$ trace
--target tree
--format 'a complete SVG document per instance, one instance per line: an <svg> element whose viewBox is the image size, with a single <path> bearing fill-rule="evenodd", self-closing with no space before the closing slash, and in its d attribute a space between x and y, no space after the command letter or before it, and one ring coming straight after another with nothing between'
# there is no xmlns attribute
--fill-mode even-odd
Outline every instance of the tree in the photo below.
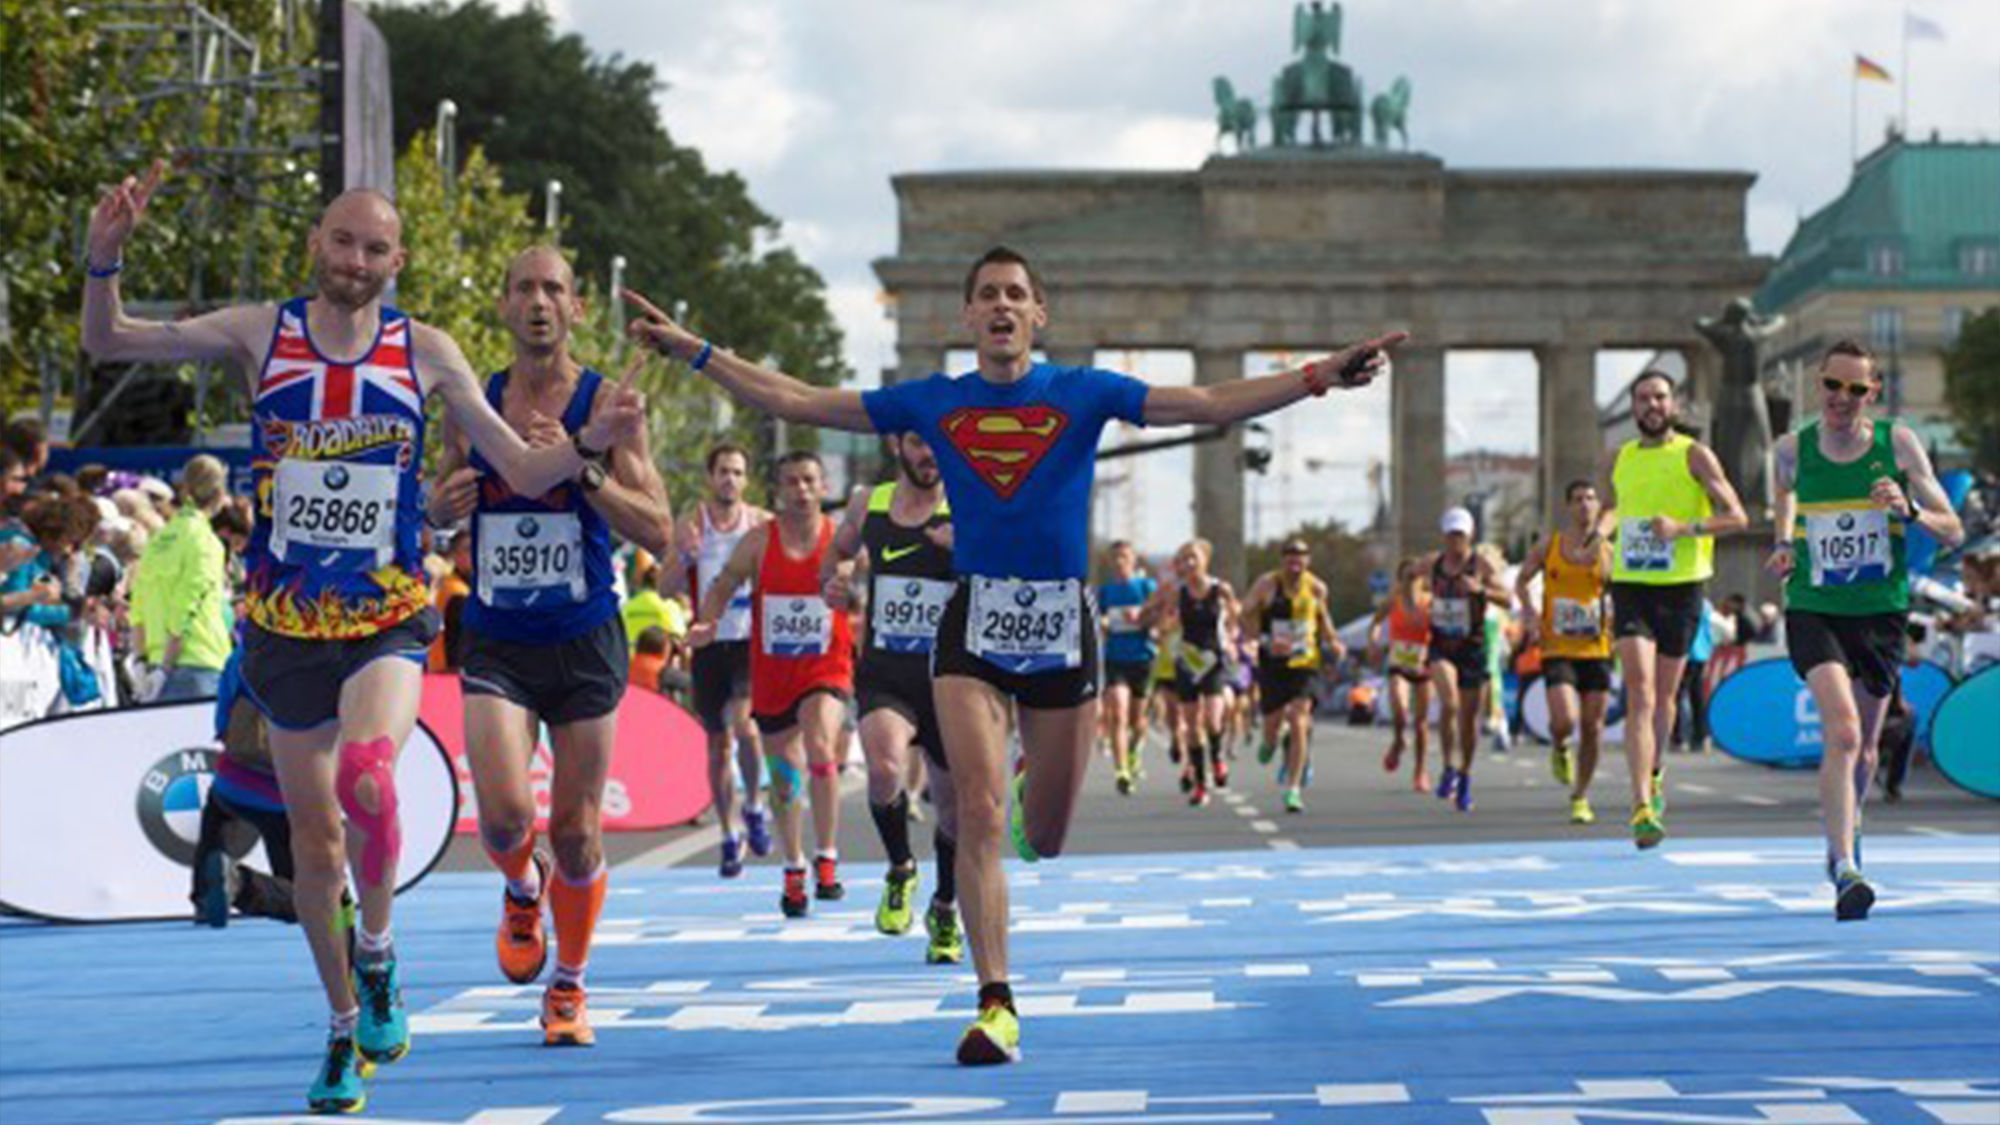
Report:
<svg viewBox="0 0 2000 1125"><path fill-rule="evenodd" d="M1965 322L1957 340L1944 356L1946 400L1962 439L1973 452L1980 468L1987 473L2000 472L2000 307L1992 307Z"/></svg>
<svg viewBox="0 0 2000 1125"><path fill-rule="evenodd" d="M780 224L751 200L740 176L709 171L698 152L672 142L652 101L661 84L647 64L595 56L577 34L557 35L548 13L535 4L505 16L483 0L454 7L442 0L414 6L375 5L370 14L390 43L397 143L429 127L443 98L456 103L458 136L466 147L483 146L509 191L529 197L527 206L539 219L544 186L551 178L562 181L563 239L576 250L578 271L588 279L604 278L615 255L628 259L627 283L666 304L685 300L694 312L693 327L744 354L771 361L801 378L828 385L846 378L840 334L827 305L821 276L789 250L771 247Z"/></svg>
<svg viewBox="0 0 2000 1125"><path fill-rule="evenodd" d="M1255 545L1246 554L1246 573L1250 580L1281 565L1281 545L1290 538L1303 538L1312 551L1312 568L1328 585L1329 614L1337 624L1371 610L1374 603L1367 580L1374 565L1369 541L1352 533L1340 521L1331 519L1323 522L1309 522L1287 535Z"/></svg>

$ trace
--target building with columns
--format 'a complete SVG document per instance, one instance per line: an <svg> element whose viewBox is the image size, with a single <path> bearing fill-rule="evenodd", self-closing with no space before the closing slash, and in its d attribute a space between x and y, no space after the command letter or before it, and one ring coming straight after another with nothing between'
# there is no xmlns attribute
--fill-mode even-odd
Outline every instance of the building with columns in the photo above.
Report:
<svg viewBox="0 0 2000 1125"><path fill-rule="evenodd" d="M1718 361L1693 324L1756 289L1769 263L1747 251L1744 209L1753 174L1722 171L1449 169L1436 156L1376 150L1286 151L1215 158L1188 172L1016 171L904 174L892 179L900 213L897 252L874 265L898 315L896 380L925 376L966 341L960 318L964 269L994 243L1014 246L1035 261L1050 289L1051 319L1041 344L1054 363L1088 364L1105 348L1191 351L1197 384L1241 378L1247 353L1274 350L1309 356L1385 330L1410 331L1390 378L1392 424L1389 500L1396 552L1431 545L1447 497L1444 360L1449 349L1526 349L1539 361L1540 488L1545 503L1569 479L1595 472L1601 444L1594 390L1596 353L1602 349L1674 349L1684 354L1697 397L1715 385ZM1245 510L1240 434L1196 447L1195 530L1217 544L1217 573L1241 581Z"/></svg>

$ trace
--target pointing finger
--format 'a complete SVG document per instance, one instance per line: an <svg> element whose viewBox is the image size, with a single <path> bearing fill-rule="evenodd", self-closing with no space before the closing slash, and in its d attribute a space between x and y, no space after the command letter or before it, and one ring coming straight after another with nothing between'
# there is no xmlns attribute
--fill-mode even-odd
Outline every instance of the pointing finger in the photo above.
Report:
<svg viewBox="0 0 2000 1125"><path fill-rule="evenodd" d="M672 318L642 295L629 288L624 288L620 290L625 299L638 306L648 319L665 322L670 322Z"/></svg>

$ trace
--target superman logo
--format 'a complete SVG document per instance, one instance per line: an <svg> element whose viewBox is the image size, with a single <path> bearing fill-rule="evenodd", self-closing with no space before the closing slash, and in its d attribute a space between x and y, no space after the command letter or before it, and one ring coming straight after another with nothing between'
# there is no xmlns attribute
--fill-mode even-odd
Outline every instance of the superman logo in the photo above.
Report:
<svg viewBox="0 0 2000 1125"><path fill-rule="evenodd" d="M960 408L943 419L941 431L979 476L1004 500L1010 499L1067 428L1067 415L1055 407L1039 405L1009 408Z"/></svg>

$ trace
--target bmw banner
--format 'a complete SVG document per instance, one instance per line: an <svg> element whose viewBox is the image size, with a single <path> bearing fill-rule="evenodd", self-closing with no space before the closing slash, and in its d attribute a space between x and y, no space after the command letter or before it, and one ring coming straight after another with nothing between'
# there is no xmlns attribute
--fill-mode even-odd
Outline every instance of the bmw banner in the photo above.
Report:
<svg viewBox="0 0 2000 1125"><path fill-rule="evenodd" d="M1785 657L1754 661L1721 681L1709 703L1709 728L1717 745L1735 757L1756 763L1787 768L1816 768L1822 753L1820 718L1810 692ZM1916 739L1926 740L1930 717L1953 684L1950 675L1938 665L1924 662L1902 668L1903 696L1914 714Z"/></svg>
<svg viewBox="0 0 2000 1125"><path fill-rule="evenodd" d="M57 921L86 922L190 918L191 858L220 747L213 738L214 701L205 700L82 713L28 723L0 733L0 907ZM417 884L444 854L457 817L458 789L450 761L429 730L419 724L403 747L396 773L404 843L398 892ZM238 858L267 872L271 866L259 843Z"/></svg>

